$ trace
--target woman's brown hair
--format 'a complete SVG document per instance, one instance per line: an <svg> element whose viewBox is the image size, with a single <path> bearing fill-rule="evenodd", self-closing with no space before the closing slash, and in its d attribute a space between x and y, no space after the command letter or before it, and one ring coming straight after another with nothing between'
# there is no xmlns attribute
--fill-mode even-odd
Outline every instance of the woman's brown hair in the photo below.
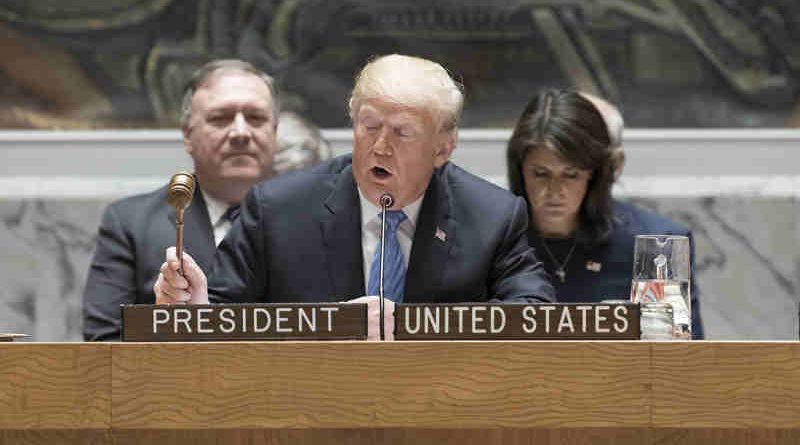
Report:
<svg viewBox="0 0 800 445"><path fill-rule="evenodd" d="M607 241L612 231L611 189L614 179L614 165L607 126L602 116L595 106L579 92L551 89L542 92L531 100L522 113L515 127L506 151L509 186L513 193L525 198L530 211L530 201L526 191L522 168L524 160L531 151L537 149L548 149L577 168L591 171L592 175L589 181L586 194L580 208L579 227L575 237L580 243L593 244Z"/></svg>

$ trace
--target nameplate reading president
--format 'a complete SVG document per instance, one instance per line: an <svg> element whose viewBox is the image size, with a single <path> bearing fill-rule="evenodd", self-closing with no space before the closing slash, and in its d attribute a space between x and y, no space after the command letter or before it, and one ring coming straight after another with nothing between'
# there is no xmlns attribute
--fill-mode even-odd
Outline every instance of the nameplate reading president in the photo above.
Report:
<svg viewBox="0 0 800 445"><path fill-rule="evenodd" d="M220 304L213 305L123 305L123 341L157 342L164 341L213 341L238 340L366 340L366 304Z"/></svg>

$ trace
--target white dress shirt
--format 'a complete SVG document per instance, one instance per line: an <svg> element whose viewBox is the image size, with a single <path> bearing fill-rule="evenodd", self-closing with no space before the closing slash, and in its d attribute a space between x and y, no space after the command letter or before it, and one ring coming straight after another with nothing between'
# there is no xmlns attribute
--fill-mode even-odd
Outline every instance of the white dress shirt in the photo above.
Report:
<svg viewBox="0 0 800 445"><path fill-rule="evenodd" d="M365 198L359 189L359 195L361 207L361 223L364 281L365 289L368 285L370 269L380 237L381 223L380 217L381 209ZM401 210L407 215L405 220L398 226L397 237L404 258L404 262L407 270L415 231L424 194Z"/></svg>
<svg viewBox="0 0 800 445"><path fill-rule="evenodd" d="M228 231L231 227L231 222L221 216L223 215L230 206L223 202L212 197L201 188L201 192L205 202L214 236L215 245L218 246Z"/></svg>

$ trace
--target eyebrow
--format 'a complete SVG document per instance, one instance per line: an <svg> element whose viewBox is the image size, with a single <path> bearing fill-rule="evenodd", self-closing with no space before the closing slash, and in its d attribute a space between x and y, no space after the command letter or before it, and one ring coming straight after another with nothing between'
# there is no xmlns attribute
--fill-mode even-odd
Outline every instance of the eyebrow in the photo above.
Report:
<svg viewBox="0 0 800 445"><path fill-rule="evenodd" d="M535 163L532 163L527 165L528 168L535 168L549 171L549 172L554 170L547 166ZM578 173L584 171L588 171L578 167L572 166L568 166L561 170L564 172L573 172Z"/></svg>
<svg viewBox="0 0 800 445"><path fill-rule="evenodd" d="M267 114L271 114L269 109L258 106L247 106L241 107L234 105L219 105L221 106L211 107L208 110L209 113L226 113L239 111L246 112L263 112Z"/></svg>
<svg viewBox="0 0 800 445"><path fill-rule="evenodd" d="M530 168L536 168L550 170L550 168L546 166L538 164L528 164L527 167Z"/></svg>

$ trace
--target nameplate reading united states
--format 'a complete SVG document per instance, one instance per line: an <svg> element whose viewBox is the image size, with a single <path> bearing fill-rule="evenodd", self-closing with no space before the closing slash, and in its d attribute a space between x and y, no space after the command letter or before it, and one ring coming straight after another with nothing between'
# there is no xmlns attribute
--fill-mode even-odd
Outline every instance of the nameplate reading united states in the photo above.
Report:
<svg viewBox="0 0 800 445"><path fill-rule="evenodd" d="M182 341L271 340L366 340L366 304L299 304L226 304L202 305L122 305L123 330L122 341L155 342Z"/></svg>
<svg viewBox="0 0 800 445"><path fill-rule="evenodd" d="M635 304L485 304L465 303L461 304L402 304L395 307L395 338L399 340L594 340L640 339L639 306Z"/></svg>

